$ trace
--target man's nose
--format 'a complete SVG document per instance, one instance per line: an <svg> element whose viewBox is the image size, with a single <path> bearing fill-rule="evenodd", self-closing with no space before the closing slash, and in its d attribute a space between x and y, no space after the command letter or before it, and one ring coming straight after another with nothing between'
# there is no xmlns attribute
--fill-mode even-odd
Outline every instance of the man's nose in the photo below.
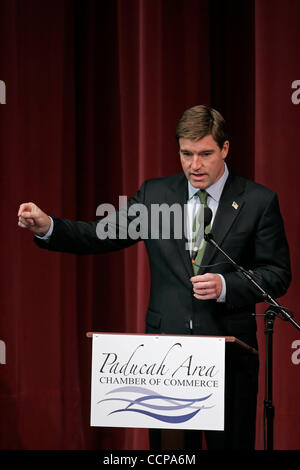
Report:
<svg viewBox="0 0 300 470"><path fill-rule="evenodd" d="M200 169L202 166L203 162L201 156L200 156L196 154L194 154L193 157L191 167L192 165L192 169L197 170L195 169Z"/></svg>

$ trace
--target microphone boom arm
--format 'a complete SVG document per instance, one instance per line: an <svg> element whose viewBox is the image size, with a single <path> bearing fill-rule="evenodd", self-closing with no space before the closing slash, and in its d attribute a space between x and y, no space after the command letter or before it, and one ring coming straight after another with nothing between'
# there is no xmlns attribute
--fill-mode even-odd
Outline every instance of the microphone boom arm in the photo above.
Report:
<svg viewBox="0 0 300 470"><path fill-rule="evenodd" d="M204 233L205 240L213 246L224 255L227 260L234 266L237 271L241 272L246 279L254 286L259 290L262 295L263 299L273 307L275 308L277 316L279 311L285 320L291 322L300 332L300 325L294 320L293 316L288 309L279 304L269 293L265 291L261 285L256 281L250 271L248 271L241 266L238 265L218 244L214 239L212 233L207 233L209 234Z"/></svg>

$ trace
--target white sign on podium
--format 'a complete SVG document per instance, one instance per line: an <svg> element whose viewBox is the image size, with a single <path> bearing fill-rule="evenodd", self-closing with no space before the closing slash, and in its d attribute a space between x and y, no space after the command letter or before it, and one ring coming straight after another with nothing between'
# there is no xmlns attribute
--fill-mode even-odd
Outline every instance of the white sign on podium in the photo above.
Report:
<svg viewBox="0 0 300 470"><path fill-rule="evenodd" d="M224 395L225 373L225 338L188 336L106 334L94 333L92 349L91 420L91 426L178 429L224 430Z"/></svg>

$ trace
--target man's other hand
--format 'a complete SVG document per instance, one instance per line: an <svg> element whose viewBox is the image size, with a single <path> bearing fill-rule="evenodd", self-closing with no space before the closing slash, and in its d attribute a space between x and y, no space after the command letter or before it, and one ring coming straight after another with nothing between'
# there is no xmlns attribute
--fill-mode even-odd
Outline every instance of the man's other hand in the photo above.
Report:
<svg viewBox="0 0 300 470"><path fill-rule="evenodd" d="M194 276L189 280L192 282L194 297L200 300L218 299L221 294L222 290L222 281L221 277L217 274L209 273L201 275Z"/></svg>
<svg viewBox="0 0 300 470"><path fill-rule="evenodd" d="M45 213L35 204L31 202L21 204L18 213L18 225L23 228L25 228L37 234L47 233L50 227L51 222L49 216Z"/></svg>

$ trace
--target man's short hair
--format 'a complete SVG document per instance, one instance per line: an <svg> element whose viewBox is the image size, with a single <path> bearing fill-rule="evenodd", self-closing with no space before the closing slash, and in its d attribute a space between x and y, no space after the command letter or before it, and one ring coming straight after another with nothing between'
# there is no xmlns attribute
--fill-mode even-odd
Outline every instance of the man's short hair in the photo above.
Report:
<svg viewBox="0 0 300 470"><path fill-rule="evenodd" d="M208 135L211 135L222 150L225 141L228 140L228 134L225 120L219 112L212 108L202 105L198 105L184 111L177 124L175 131L175 137L178 143L180 138L184 138L197 141Z"/></svg>

